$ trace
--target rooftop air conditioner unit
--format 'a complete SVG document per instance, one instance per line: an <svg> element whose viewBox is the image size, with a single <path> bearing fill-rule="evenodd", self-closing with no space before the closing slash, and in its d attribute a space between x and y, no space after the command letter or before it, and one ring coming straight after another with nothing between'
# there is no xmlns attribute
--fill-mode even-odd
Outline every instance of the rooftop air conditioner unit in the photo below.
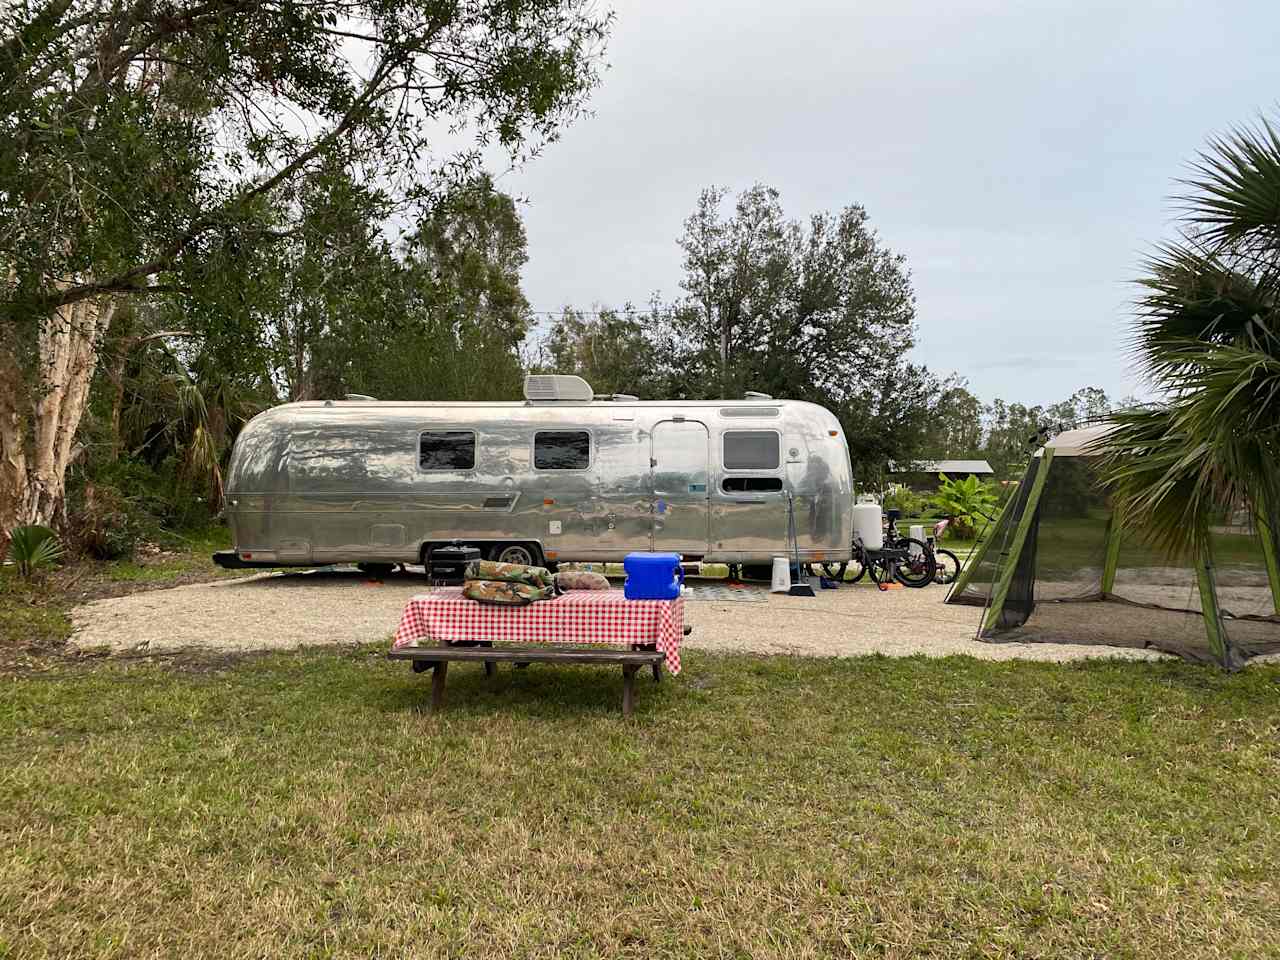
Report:
<svg viewBox="0 0 1280 960"><path fill-rule="evenodd" d="M594 399L594 392L590 385L581 377L570 375L527 375L524 382L524 396L526 400L534 402L566 401L589 402Z"/></svg>

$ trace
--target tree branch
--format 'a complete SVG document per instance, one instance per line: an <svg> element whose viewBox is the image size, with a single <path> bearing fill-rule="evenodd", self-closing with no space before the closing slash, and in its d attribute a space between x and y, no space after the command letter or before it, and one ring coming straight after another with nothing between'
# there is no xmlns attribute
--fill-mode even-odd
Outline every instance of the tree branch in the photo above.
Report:
<svg viewBox="0 0 1280 960"><path fill-rule="evenodd" d="M397 63L398 58L388 54L381 61L362 90L335 127L274 174L255 186L241 192L214 212L198 220L185 232L153 259L106 280L72 286L39 301L41 306L50 309L106 293L147 292L181 292L179 288L160 286L138 288L138 282L172 266L175 260L192 241L218 222L219 217L231 206L269 193L315 158L353 126L366 108L383 92L380 87Z"/></svg>

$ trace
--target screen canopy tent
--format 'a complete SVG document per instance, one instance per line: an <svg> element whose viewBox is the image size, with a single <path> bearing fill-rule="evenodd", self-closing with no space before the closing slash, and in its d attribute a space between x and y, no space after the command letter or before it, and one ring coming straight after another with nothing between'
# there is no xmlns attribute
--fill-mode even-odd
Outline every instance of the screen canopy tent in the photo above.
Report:
<svg viewBox="0 0 1280 960"><path fill-rule="evenodd" d="M1102 482L1094 445L1105 437L1107 426L1093 426L1061 433L1033 455L1019 486L948 594L947 602L983 606L978 638L996 642L1063 642L1151 648L1234 669L1257 654L1280 652L1280 566L1277 562L1276 521L1244 509L1216 519L1210 530L1208 556L1172 558L1146 544L1140 534L1118 517Z"/></svg>

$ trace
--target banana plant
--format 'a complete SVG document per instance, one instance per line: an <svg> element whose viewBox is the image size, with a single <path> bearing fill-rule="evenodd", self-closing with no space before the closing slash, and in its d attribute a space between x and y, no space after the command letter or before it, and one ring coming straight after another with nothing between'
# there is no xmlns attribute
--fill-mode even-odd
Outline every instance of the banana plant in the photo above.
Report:
<svg viewBox="0 0 1280 960"><path fill-rule="evenodd" d="M961 538L972 536L978 525L979 520L990 517L997 506L998 498L989 487L972 474L963 479L951 479L939 473L941 484L929 500L931 508L940 516L951 518L953 522L950 529Z"/></svg>

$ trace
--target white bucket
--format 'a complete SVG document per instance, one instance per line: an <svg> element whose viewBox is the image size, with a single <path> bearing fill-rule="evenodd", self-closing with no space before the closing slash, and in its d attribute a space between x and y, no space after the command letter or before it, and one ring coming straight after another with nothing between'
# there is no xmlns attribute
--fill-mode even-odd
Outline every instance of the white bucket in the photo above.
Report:
<svg viewBox="0 0 1280 960"><path fill-rule="evenodd" d="M919 524L910 525L909 532L909 537L923 543L925 542L924 530L924 526ZM910 548L912 556L922 553L922 548L913 544Z"/></svg>
<svg viewBox="0 0 1280 960"><path fill-rule="evenodd" d="M789 592L791 586L790 569L790 561L784 557L774 557L773 562L771 591L777 593L784 593Z"/></svg>

